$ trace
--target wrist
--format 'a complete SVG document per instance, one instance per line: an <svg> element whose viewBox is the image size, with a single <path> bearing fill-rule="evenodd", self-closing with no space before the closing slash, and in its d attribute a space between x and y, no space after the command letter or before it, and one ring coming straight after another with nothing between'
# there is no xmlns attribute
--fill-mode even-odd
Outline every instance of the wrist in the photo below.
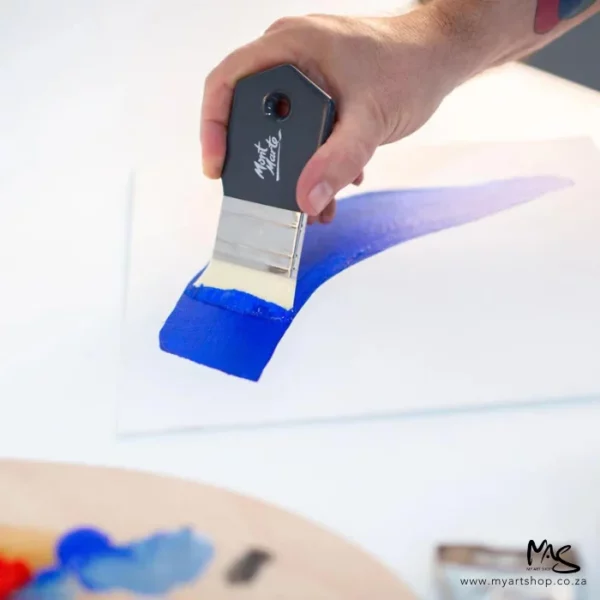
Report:
<svg viewBox="0 0 600 600"><path fill-rule="evenodd" d="M494 36L487 32L490 16L486 3L479 0L473 2L462 0L432 0L410 13L412 21L419 32L423 44L427 46L433 54L433 59L442 77L448 80L448 84L454 88L491 66L497 61L498 48Z"/></svg>

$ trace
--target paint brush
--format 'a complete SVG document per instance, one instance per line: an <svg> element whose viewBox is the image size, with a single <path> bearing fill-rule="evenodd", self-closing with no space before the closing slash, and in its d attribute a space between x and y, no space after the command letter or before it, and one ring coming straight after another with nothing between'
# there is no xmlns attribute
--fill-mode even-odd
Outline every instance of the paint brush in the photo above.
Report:
<svg viewBox="0 0 600 600"><path fill-rule="evenodd" d="M325 142L333 126L335 111L332 99L293 65L282 65L240 80L235 87L228 129L227 150L222 176L223 200L212 260L194 284L224 290L241 291L290 310L294 303L296 284L307 220L296 202L296 186L303 168L321 144Z"/></svg>

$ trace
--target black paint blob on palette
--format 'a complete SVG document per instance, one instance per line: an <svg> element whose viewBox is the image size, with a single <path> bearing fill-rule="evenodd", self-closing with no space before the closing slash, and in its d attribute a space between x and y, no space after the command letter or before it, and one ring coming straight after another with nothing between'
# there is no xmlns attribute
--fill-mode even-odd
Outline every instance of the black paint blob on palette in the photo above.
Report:
<svg viewBox="0 0 600 600"><path fill-rule="evenodd" d="M239 559L231 566L227 573L226 578L228 582L233 585L242 585L249 584L255 580L265 565L273 560L273 556L267 551L260 549L250 549Z"/></svg>

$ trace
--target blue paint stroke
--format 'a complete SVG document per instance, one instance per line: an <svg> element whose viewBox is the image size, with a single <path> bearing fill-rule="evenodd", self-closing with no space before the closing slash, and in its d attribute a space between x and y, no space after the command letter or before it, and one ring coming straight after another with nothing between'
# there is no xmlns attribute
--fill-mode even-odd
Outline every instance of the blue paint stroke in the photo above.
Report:
<svg viewBox="0 0 600 600"><path fill-rule="evenodd" d="M189 284L160 332L159 343L163 351L247 380L258 381L275 350L296 315L316 290L329 279L360 261L406 241L472 222L529 202L545 194L573 185L569 179L551 176L536 176L494 181L473 186L406 190L377 191L353 196L340 201L334 222L326 226L313 226L307 231L298 278L294 307L290 312L250 295L237 291L193 286L198 274Z"/></svg>
<svg viewBox="0 0 600 600"><path fill-rule="evenodd" d="M120 546L114 545L104 533L90 528L82 528L69 533L59 540L56 551L58 567L37 575L33 582L17 600L71 600L75 581L80 587L93 592L103 592L126 591L134 594L159 596L169 593L178 587L194 582L205 572L214 555L214 548L207 540L187 529L166 533L160 532L144 539Z"/></svg>

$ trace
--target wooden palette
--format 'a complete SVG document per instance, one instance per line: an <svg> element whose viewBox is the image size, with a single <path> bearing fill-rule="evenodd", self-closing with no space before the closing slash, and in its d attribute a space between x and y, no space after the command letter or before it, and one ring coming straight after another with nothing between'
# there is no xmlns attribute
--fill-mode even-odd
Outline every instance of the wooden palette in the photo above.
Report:
<svg viewBox="0 0 600 600"><path fill-rule="evenodd" d="M101 529L120 544L149 536L158 531L189 527L211 539L215 545L215 556L207 572L194 584L180 589L168 597L180 600L207 598L214 600L368 600L415 600L415 596L389 571L356 547L309 522L261 502L219 489L186 481L121 470L0 460L0 555L24 553L39 565L46 561L60 535L74 528L90 525ZM226 576L233 564L252 549L265 550L272 558L251 581L241 584L230 584ZM77 598L132 598L129 594L98 594L83 593Z"/></svg>

